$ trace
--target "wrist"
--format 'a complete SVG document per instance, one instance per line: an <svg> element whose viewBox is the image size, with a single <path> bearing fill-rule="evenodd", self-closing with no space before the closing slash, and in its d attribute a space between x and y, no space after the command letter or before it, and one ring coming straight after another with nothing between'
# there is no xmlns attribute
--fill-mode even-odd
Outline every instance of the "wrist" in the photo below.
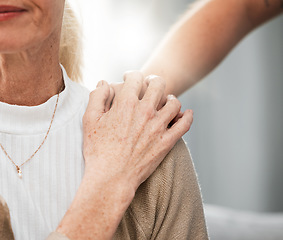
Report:
<svg viewBox="0 0 283 240"><path fill-rule="evenodd" d="M95 165L91 164L92 160L85 160L86 164L85 165L85 170L84 175L81 186L85 186L85 187L89 186L99 188L101 188L101 192L107 189L113 193L117 197L122 198L126 198L129 203L134 199L135 192L139 186L137 176L130 171L123 171L116 166L116 169L112 167L111 169L99 168ZM99 160L102 161L104 160Z"/></svg>
<svg viewBox="0 0 283 240"><path fill-rule="evenodd" d="M112 239L113 236L124 214L134 197L135 191L128 186L126 182L121 179L102 179L94 176L90 172L86 171L86 173L79 188L75 198L70 208L56 231L67 236L71 239L102 239L100 240ZM91 238L87 237L91 236Z"/></svg>
<svg viewBox="0 0 283 240"><path fill-rule="evenodd" d="M85 171L85 173L82 182L80 186L82 193L89 195L90 199L96 198L98 195L106 197L112 201L116 200L121 206L124 205L129 206L134 197L136 189L134 184L130 182L128 177L124 176L108 176L104 174L95 173L90 169Z"/></svg>

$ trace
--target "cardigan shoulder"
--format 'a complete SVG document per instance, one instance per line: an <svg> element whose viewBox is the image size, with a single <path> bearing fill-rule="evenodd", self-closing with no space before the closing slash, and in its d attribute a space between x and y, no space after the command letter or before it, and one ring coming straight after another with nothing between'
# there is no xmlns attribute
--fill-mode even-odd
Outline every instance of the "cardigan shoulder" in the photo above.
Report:
<svg viewBox="0 0 283 240"><path fill-rule="evenodd" d="M156 170L138 189L134 199L125 214L119 226L115 235L114 240L126 240L133 239L137 240L152 239L176 239L180 240L185 239L192 239L197 240L208 239L204 217L202 201L195 171L190 154L183 140L179 140L172 150L168 154L160 165Z"/></svg>
<svg viewBox="0 0 283 240"><path fill-rule="evenodd" d="M202 201L196 176L190 155L183 140L179 140L172 150L168 154L154 173L141 185L137 191L134 199L124 215L113 239L116 240L138 240L153 239L160 240L164 239L181 240L186 239L203 240L208 239L204 217ZM0 196L0 239L14 239L11 228L8 207ZM57 233L52 233L47 239L62 240L67 238Z"/></svg>

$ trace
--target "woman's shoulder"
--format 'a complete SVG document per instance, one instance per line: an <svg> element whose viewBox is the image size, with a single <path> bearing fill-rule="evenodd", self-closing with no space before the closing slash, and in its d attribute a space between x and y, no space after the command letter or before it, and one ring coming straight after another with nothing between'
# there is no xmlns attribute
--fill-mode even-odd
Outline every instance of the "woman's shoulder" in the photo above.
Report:
<svg viewBox="0 0 283 240"><path fill-rule="evenodd" d="M163 161L153 174L141 185L137 191L134 199L123 218L117 231L114 239L203 239L207 239L207 235L203 211L202 200L196 175L190 153L184 141L181 138L167 155Z"/></svg>

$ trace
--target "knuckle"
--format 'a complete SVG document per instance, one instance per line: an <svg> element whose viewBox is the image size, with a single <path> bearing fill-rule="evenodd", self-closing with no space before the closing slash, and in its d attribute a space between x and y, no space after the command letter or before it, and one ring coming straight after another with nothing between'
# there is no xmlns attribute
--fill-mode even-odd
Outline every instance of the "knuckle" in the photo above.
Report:
<svg viewBox="0 0 283 240"><path fill-rule="evenodd" d="M167 134L166 136L162 138L163 142L163 146L167 148L171 147L175 144L176 140L174 135L172 134Z"/></svg>
<svg viewBox="0 0 283 240"><path fill-rule="evenodd" d="M181 109L181 102L173 95L168 95L168 99L169 103L173 104L175 107L176 108Z"/></svg>
<svg viewBox="0 0 283 240"><path fill-rule="evenodd" d="M166 128L165 124L162 123L164 122L155 122L155 123L154 125L153 123L152 132L155 136L162 136L162 135L164 132Z"/></svg>
<svg viewBox="0 0 283 240"><path fill-rule="evenodd" d="M151 119L155 116L156 112L152 104L146 104L148 105L144 105L142 112L142 113L146 119Z"/></svg>

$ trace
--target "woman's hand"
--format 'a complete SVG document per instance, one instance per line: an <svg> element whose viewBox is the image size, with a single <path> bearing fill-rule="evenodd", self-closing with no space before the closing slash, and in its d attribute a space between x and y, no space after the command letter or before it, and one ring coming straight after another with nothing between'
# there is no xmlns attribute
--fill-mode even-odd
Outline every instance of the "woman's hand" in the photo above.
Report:
<svg viewBox="0 0 283 240"><path fill-rule="evenodd" d="M144 81L142 74L138 72L132 72L125 75L125 82L120 91L114 96L114 90L104 81L99 83L97 89L91 93L88 106L83 119L84 144L83 151L85 159L85 174L74 200L68 211L56 230L72 239L81 240L92 239L111 240L125 212L133 199L138 186L149 177L181 136L189 129L194 116L190 110L180 113L180 102L173 96L168 97L165 105L158 111L157 107L164 93L165 83L160 77L151 77L150 81ZM146 88L144 96L140 97L143 86Z"/></svg>
<svg viewBox="0 0 283 240"><path fill-rule="evenodd" d="M105 81L101 81L98 85L97 89L90 94L89 104L83 119L84 133L84 145L83 149L86 165L86 174L89 172L94 175L97 181L115 181L124 183L135 192L139 185L149 177L178 140L184 134L188 131L193 120L193 114L191 110L180 113L181 103L173 96L168 96L165 105L158 110L158 106L162 99L165 88L165 81L156 76L151 76L146 82L147 88L142 98L140 97L141 93L144 88L144 80L142 74L138 72L132 72L125 74L124 78L125 82L113 100L112 106L109 111L110 104L113 98L113 90ZM175 123L168 128L169 124L175 119Z"/></svg>
<svg viewBox="0 0 283 240"><path fill-rule="evenodd" d="M151 80L157 77L156 75L149 75L144 79L142 87L140 92L139 99L142 99ZM114 96L118 94L121 90L123 88L124 82L115 82L110 84L111 90L113 93L114 91ZM157 110L161 109L161 107L163 107L167 100L167 96L165 92L164 90L161 99L157 108ZM127 74L126 72L125 74Z"/></svg>

